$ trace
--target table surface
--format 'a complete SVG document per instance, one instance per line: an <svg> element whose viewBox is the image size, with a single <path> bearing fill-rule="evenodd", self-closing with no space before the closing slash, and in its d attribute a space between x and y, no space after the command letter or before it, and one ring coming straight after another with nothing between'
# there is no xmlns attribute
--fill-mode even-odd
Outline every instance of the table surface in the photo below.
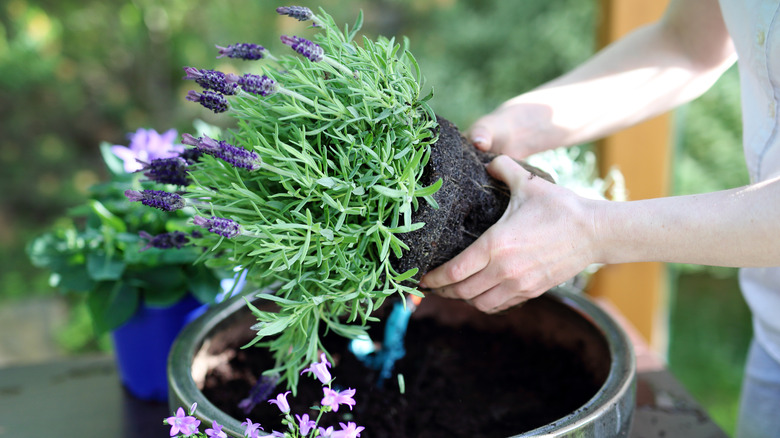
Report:
<svg viewBox="0 0 780 438"><path fill-rule="evenodd" d="M162 424L162 419L170 414L166 403L139 401L121 387L112 356L97 356L76 358L31 365L0 368L0 438L37 438L48 436L60 438L79 437L148 438L168 436L169 429ZM627 331L634 341L638 370L636 407L630 438L668 437L705 438L728 437L710 418L703 409L668 371L654 353L637 336L629 326ZM618 315L618 321L625 323Z"/></svg>

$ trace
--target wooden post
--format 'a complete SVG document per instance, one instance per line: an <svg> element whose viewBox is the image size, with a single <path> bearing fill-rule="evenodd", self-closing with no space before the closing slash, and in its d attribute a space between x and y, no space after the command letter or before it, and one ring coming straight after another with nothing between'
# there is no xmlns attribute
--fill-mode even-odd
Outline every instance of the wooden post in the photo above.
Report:
<svg viewBox="0 0 780 438"><path fill-rule="evenodd" d="M594 275L588 288L588 293L596 297L605 298L612 302L620 311L638 330L656 352L665 356L668 337L668 307L669 279L666 265L661 263L632 263L617 265L605 266ZM597 143L602 174L615 165L624 174L629 200L635 200L667 196L669 191L671 152L670 143L672 139L670 116L667 114L620 132ZM600 0L601 18L598 26L600 46L605 46L640 26L656 20L662 15L668 1L626 0Z"/></svg>

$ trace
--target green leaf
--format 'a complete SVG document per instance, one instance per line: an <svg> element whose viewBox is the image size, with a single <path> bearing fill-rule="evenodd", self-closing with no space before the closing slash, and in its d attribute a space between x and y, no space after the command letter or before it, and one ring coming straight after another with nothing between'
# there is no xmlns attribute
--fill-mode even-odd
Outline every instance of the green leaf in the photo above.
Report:
<svg viewBox="0 0 780 438"><path fill-rule="evenodd" d="M86 201L93 211L100 219L103 224L119 232L127 232L127 227L123 220L115 215L99 201L94 199Z"/></svg>
<svg viewBox="0 0 780 438"><path fill-rule="evenodd" d="M187 289L202 303L214 303L217 295L221 292L221 284L220 280L211 269L199 264L185 267L186 280Z"/></svg>
<svg viewBox="0 0 780 438"><path fill-rule="evenodd" d="M418 268L412 268L403 273L398 275L398 276L393 277L393 280L399 283L411 278L415 275L416 275L419 270Z"/></svg>
<svg viewBox="0 0 780 438"><path fill-rule="evenodd" d="M115 155L111 150L112 145L107 142L102 142L100 145L100 151L103 158L109 170L113 175L117 176L126 174L124 167L124 161Z"/></svg>
<svg viewBox="0 0 780 438"><path fill-rule="evenodd" d="M409 194L405 191L394 189L379 185L375 185L370 187L378 193L391 198L396 199L402 199Z"/></svg>
<svg viewBox="0 0 780 438"><path fill-rule="evenodd" d="M94 253L89 253L87 256L87 271L90 277L97 281L102 281L119 280L124 272L126 267L126 265L122 259L117 258L102 251Z"/></svg>
<svg viewBox="0 0 780 438"><path fill-rule="evenodd" d="M425 197L430 196L434 194L442 187L443 183L443 179L440 178L433 184L429 186L415 191L415 196L421 197Z"/></svg>
<svg viewBox="0 0 780 438"><path fill-rule="evenodd" d="M87 304L93 323L96 333L103 333L114 329L123 324L135 314L139 304L139 290L125 282L100 282L89 294L87 298Z"/></svg>

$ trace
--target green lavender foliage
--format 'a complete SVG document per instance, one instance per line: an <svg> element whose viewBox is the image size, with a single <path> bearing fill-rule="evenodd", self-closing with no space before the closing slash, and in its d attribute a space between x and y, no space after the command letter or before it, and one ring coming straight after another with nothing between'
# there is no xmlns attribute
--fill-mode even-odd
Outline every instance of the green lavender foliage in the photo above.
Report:
<svg viewBox="0 0 780 438"><path fill-rule="evenodd" d="M280 374L294 389L300 372L323 348L319 335L328 330L349 338L362 334L372 311L393 293L420 293L403 282L418 271L396 272L391 265L391 255L401 257L408 248L397 235L421 228L425 224L412 222L412 213L420 201L436 205L432 197L442 182L424 188L419 181L430 154L430 146L436 139L436 118L421 92L422 75L408 47L386 38L363 39L361 46L353 40L362 22L362 13L353 27L341 31L324 11L314 17L321 29L314 39L325 51L327 59L317 63L292 53L261 64L262 73L276 80L282 89L266 98L242 93L230 99L231 114L237 118L237 126L222 139L259 154L263 164L256 170L237 169L208 155L190 172L195 183L186 196L197 202L200 215L226 217L242 225L243 234L230 240L211 233L199 243L210 248L210 266L241 266L249 271L248 279L261 286L273 284L277 293L259 295L278 304L279 312L265 312L252 307L258 319L256 341L269 347L275 356L277 368L265 372Z"/></svg>

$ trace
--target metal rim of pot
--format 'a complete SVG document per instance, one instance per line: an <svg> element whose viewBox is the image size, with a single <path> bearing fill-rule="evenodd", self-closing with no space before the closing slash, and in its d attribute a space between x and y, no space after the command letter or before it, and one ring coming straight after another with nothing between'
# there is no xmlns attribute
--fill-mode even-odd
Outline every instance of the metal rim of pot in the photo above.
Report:
<svg viewBox="0 0 780 438"><path fill-rule="evenodd" d="M627 436L633 415L636 389L636 361L631 342L623 329L605 311L585 297L564 288L556 288L546 292L547 296L571 308L600 331L608 345L610 353L610 368L606 380L597 393L585 405L552 423L508 438L539 437L610 437ZM199 409L193 415L207 425L215 421L223 426L223 431L235 437L242 437L243 429L239 421L225 413L209 401L198 388L192 376L191 368L193 360L204 340L221 324L246 305L247 296L259 293L255 291L237 296L215 306L184 328L172 346L168 359L169 406L173 409L180 406L187 407L196 402Z"/></svg>

